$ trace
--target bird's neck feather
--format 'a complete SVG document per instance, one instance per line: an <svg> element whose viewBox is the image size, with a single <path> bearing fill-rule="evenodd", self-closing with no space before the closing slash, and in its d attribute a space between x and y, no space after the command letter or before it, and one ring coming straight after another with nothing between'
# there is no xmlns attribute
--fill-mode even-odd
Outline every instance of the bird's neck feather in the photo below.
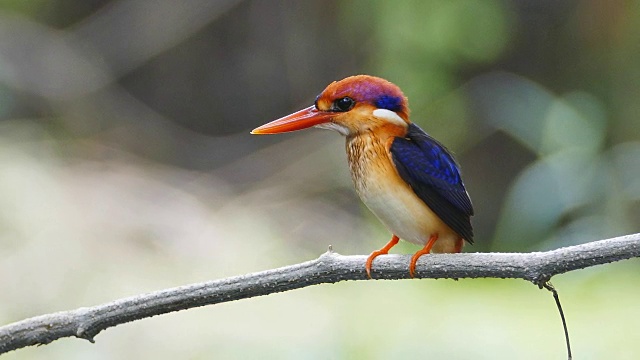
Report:
<svg viewBox="0 0 640 360"><path fill-rule="evenodd" d="M366 191L368 184L368 180L375 178L374 174L383 174L395 171L391 163L391 157L389 151L391 143L395 137L407 135L399 131L370 131L348 136L346 140L346 150L352 179L358 192ZM401 130L399 127L394 128Z"/></svg>

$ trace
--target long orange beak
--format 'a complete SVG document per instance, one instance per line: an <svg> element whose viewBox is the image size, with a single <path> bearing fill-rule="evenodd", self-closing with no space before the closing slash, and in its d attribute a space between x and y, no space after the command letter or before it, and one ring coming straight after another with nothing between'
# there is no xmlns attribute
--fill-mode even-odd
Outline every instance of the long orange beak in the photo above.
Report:
<svg viewBox="0 0 640 360"><path fill-rule="evenodd" d="M315 106L311 106L263 125L251 131L251 134L274 134L288 132L305 129L317 125L329 122L334 113L317 110Z"/></svg>

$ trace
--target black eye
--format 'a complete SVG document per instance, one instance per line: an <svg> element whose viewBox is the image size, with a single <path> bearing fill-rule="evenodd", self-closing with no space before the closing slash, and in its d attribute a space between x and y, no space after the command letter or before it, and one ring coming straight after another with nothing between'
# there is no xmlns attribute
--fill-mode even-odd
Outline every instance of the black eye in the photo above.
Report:
<svg viewBox="0 0 640 360"><path fill-rule="evenodd" d="M355 100L349 97L345 97L335 100L332 107L334 111L343 112L345 112L351 110L355 104Z"/></svg>

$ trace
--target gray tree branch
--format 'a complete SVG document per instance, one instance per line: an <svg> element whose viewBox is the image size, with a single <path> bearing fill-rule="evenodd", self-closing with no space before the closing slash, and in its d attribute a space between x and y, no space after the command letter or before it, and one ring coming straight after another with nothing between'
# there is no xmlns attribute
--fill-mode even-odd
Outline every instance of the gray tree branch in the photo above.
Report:
<svg viewBox="0 0 640 360"><path fill-rule="evenodd" d="M235 277L178 287L122 299L106 304L34 317L0 327L0 354L32 345L46 344L64 337L76 337L92 341L100 331L120 324L170 312L286 291L323 283L334 283L346 280L367 280L364 268L366 256L343 256L330 250L315 260L289 266ZM455 279L464 278L514 278L528 280L541 287L553 276L570 271L640 256L640 233L545 252L523 253L475 253L427 255L420 258L417 267L416 278L443 278ZM373 278L393 280L409 278L408 268L410 255L387 255L376 258L372 274Z"/></svg>

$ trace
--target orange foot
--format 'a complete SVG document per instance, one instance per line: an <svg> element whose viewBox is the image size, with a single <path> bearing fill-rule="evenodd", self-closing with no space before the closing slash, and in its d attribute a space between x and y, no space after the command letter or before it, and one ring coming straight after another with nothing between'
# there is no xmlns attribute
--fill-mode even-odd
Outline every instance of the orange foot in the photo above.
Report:
<svg viewBox="0 0 640 360"><path fill-rule="evenodd" d="M367 259L365 267L366 272L369 279L371 279L371 269L373 261L378 255L388 254L388 251L399 242L399 237L394 234L391 239L384 247L379 250L372 252Z"/></svg>
<svg viewBox="0 0 640 360"><path fill-rule="evenodd" d="M431 236L429 240L424 247L413 255L410 264L409 269L410 277L414 279L416 264L418 260L422 255L430 253L431 249L437 240L439 235L435 234Z"/></svg>

